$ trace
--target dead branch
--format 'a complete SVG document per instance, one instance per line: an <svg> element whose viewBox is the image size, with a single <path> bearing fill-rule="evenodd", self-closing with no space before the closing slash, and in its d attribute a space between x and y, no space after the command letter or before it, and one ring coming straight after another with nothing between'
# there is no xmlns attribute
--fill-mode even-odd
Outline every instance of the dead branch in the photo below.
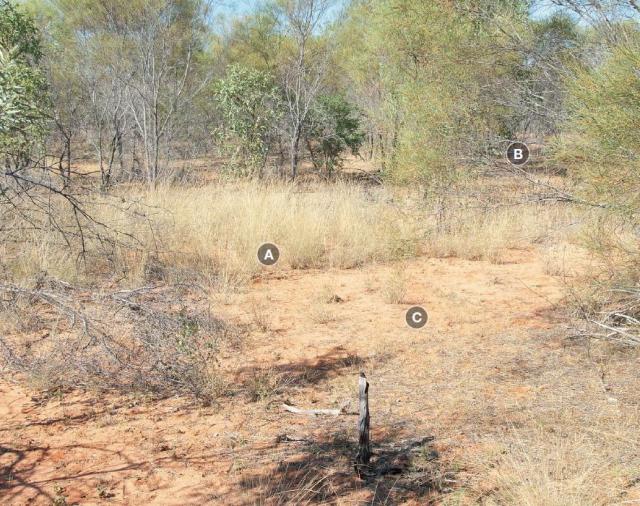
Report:
<svg viewBox="0 0 640 506"><path fill-rule="evenodd" d="M292 413L297 414L313 416L325 415L330 416L337 416L346 414L346 408L348 405L348 400L342 404L340 408L336 409L301 409L291 405L285 403L281 406L284 410Z"/></svg>
<svg viewBox="0 0 640 506"><path fill-rule="evenodd" d="M220 381L217 375L217 353L224 339L235 335L235 330L210 315L210 311L198 309L198 299L206 305L206 299L189 294L190 308L173 309L172 301L186 299L185 289L172 286L160 287L145 287L108 293L93 292L44 278L33 289L7 284L0 285L0 310L12 313L22 322L37 313L38 328L46 331L47 338L25 345L18 332L0 338L0 357L3 367L26 376L33 375L56 387L122 391L137 391L159 396L186 395L208 402L214 397ZM39 304L44 311L36 310Z"/></svg>

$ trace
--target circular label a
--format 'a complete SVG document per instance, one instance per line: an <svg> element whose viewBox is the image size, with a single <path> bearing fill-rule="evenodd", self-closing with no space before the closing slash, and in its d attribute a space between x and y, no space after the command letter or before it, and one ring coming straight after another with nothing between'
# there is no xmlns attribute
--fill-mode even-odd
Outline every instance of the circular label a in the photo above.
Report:
<svg viewBox="0 0 640 506"><path fill-rule="evenodd" d="M419 306L414 306L407 311L405 319L407 324L412 328L417 329L424 327L428 321L428 315L425 309Z"/></svg>
<svg viewBox="0 0 640 506"><path fill-rule="evenodd" d="M519 142L513 142L507 149L506 156L508 160L512 165L519 166L526 164L529 159L530 153L528 146L526 144Z"/></svg>
<svg viewBox="0 0 640 506"><path fill-rule="evenodd" d="M259 262L263 265L268 266L272 266L278 261L280 254L278 247L274 244L270 243L263 243L258 249L257 256Z"/></svg>

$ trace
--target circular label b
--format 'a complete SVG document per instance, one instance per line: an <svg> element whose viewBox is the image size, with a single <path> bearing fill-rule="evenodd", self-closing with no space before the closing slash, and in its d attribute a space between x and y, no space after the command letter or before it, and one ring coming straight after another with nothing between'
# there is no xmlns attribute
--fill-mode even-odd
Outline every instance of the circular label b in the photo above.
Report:
<svg viewBox="0 0 640 506"><path fill-rule="evenodd" d="M524 165L528 161L530 153L527 145L523 143L519 142L515 142L510 144L507 150L507 158L510 163L517 166Z"/></svg>
<svg viewBox="0 0 640 506"><path fill-rule="evenodd" d="M278 261L280 254L278 247L274 244L270 243L264 243L259 247L257 255L260 263L267 266L272 266Z"/></svg>
<svg viewBox="0 0 640 506"><path fill-rule="evenodd" d="M407 311L406 316L406 321L408 325L412 328L417 329L421 328L425 326L428 320L428 315L425 309L419 306L414 306Z"/></svg>

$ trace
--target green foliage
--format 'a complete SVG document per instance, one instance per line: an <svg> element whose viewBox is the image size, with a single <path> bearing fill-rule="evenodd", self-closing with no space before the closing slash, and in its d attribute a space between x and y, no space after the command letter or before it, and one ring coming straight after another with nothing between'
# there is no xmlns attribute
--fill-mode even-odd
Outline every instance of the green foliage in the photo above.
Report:
<svg viewBox="0 0 640 506"><path fill-rule="evenodd" d="M279 62L279 55L284 38L279 31L277 15L271 7L267 5L259 9L252 15L236 21L233 26L226 48L226 56L230 63L267 72L274 73Z"/></svg>
<svg viewBox="0 0 640 506"><path fill-rule="evenodd" d="M527 129L541 136L557 133L560 129L565 116L566 77L567 69L572 68L580 55L581 35L579 28L575 21L566 14L558 13L546 19L531 21L528 25L522 50L526 56L514 77L521 92L519 98L522 107L514 108L512 118L516 120L515 124L526 125ZM513 138L513 134L508 138Z"/></svg>
<svg viewBox="0 0 640 506"><path fill-rule="evenodd" d="M215 86L215 95L222 113L225 129L225 137L237 143L242 153L242 158L249 171L261 170L265 165L271 138L280 115L280 101L278 92L268 73L235 65L230 67L225 78L218 81Z"/></svg>
<svg viewBox="0 0 640 506"><path fill-rule="evenodd" d="M584 66L577 71L569 84L569 95L568 104L570 115L567 131L557 142L557 157L583 184L586 198L610 205L619 213L637 217L640 206L640 161L637 156L640 143L640 130L638 126L640 109L640 33L636 33L635 40L629 40L624 44L613 48L604 62L591 68Z"/></svg>
<svg viewBox="0 0 640 506"><path fill-rule="evenodd" d="M36 65L41 56L40 41L33 21L6 1L1 1L0 6L0 151L7 157L17 161L26 159L32 146L44 135L46 124L46 81L42 72Z"/></svg>
<svg viewBox="0 0 640 506"><path fill-rule="evenodd" d="M312 126L307 137L309 141L317 143L322 157L322 163L326 172L330 175L334 170L342 167L344 154L349 150L353 155L357 153L364 140L364 135L361 129L360 116L353 105L341 95L322 95L318 100L314 109L311 122Z"/></svg>
<svg viewBox="0 0 640 506"><path fill-rule="evenodd" d="M0 0L0 45L4 50L11 51L14 59L22 63L31 64L37 64L42 55L40 37L37 29L31 18L17 10L8 0Z"/></svg>
<svg viewBox="0 0 640 506"><path fill-rule="evenodd" d="M341 39L343 68L356 95L361 98L360 108L368 114L377 143L377 154L388 175L397 182L419 181L429 184L455 179L458 175L457 167L460 163L478 159L498 140L510 116L510 111L496 99L519 62L517 52L508 49L496 50L506 36L491 23L497 15L507 17L506 8L495 11L486 8L476 15L474 9L444 1L428 2L415 2L407 0L358 1L353 7L340 35ZM513 26L521 21L521 15L518 10L508 18Z"/></svg>

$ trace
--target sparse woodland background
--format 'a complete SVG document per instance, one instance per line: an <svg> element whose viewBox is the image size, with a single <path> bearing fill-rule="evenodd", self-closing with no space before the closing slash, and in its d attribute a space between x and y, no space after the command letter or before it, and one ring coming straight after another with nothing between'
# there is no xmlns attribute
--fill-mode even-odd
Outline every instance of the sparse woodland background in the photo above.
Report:
<svg viewBox="0 0 640 506"><path fill-rule="evenodd" d="M633 346L640 342L639 222L640 8L635 1L454 1L417 2L405 0L280 0L257 2L255 10L235 18L223 17L213 2L194 0L31 0L20 3L0 0L0 265L5 293L4 308L28 310L37 300L73 317L70 325L93 344L99 335L107 350L114 342L90 330L92 315L74 313L71 293L79 287L94 290L106 282L131 289L148 282L195 282L216 291L236 290L258 273L253 257L256 244L268 239L288 250L287 266L296 269L328 266L351 267L426 253L498 261L501 248L544 239L558 223L582 223L580 239L599 265L573 294L577 311L589 325L579 332ZM533 147L535 162L517 174L536 191L523 202L509 188L497 192L491 181L504 166L503 152L512 140L524 140ZM4 343L5 357L24 369L34 366ZM181 313L187 342L203 328ZM107 300L132 308L140 291ZM144 341L150 354L162 355L158 342ZM173 351L195 356L190 343ZM365 185L353 183L362 166Z"/></svg>

